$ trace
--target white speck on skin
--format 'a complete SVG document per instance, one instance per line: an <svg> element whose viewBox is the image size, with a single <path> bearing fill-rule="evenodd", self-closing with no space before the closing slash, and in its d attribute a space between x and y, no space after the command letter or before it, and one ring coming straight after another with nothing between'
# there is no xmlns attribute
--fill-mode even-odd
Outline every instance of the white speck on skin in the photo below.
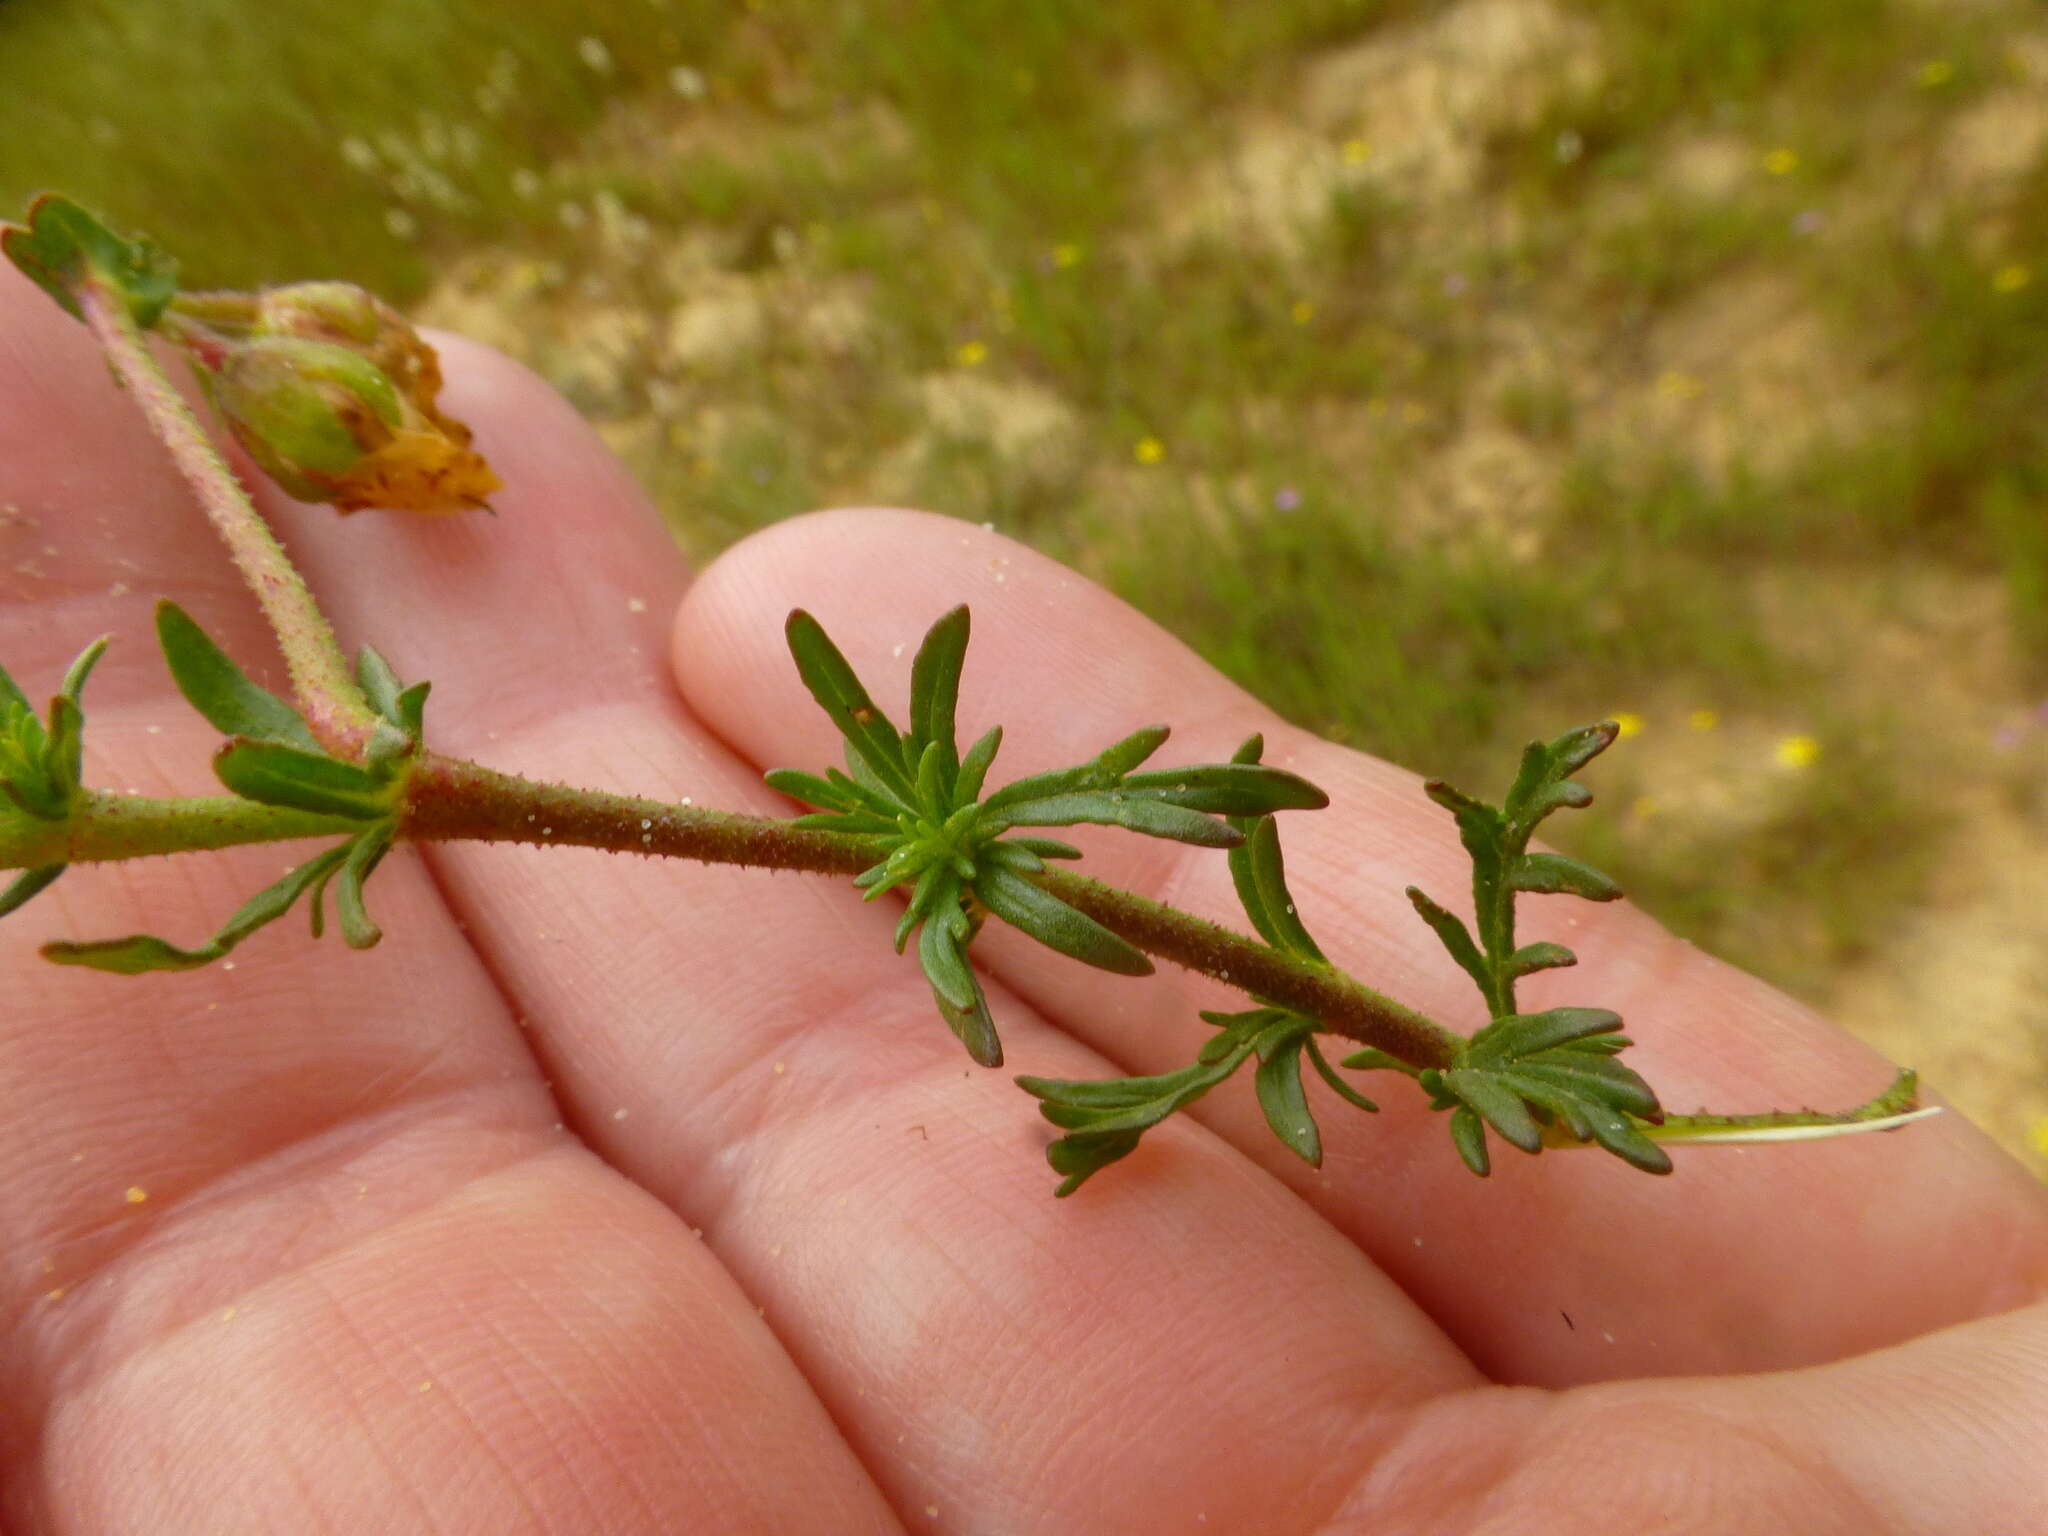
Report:
<svg viewBox="0 0 2048 1536"><path fill-rule="evenodd" d="M614 1121L624 1121L628 1116L629 1110L625 1107L620 1107L613 1110L612 1117Z"/></svg>
<svg viewBox="0 0 2048 1536"><path fill-rule="evenodd" d="M1615 1341L1614 1336L1610 1331L1603 1330L1602 1335L1604 1342L1612 1345Z"/></svg>
<svg viewBox="0 0 2048 1536"><path fill-rule="evenodd" d="M1424 1240L1422 1236L1417 1235L1412 1238L1413 1245L1418 1248L1423 1246Z"/></svg>
<svg viewBox="0 0 2048 1536"><path fill-rule="evenodd" d="M628 612L634 614L644 613L648 606L645 600L637 597L629 597L626 606Z"/></svg>
<svg viewBox="0 0 2048 1536"><path fill-rule="evenodd" d="M125 1201L132 1205L138 1205L146 1202L149 1198L147 1190L139 1185L129 1187L124 1194Z"/></svg>
<svg viewBox="0 0 2048 1536"><path fill-rule="evenodd" d="M773 1063L772 1070L775 1075L781 1075L785 1074L787 1070L786 1063L779 1061Z"/></svg>

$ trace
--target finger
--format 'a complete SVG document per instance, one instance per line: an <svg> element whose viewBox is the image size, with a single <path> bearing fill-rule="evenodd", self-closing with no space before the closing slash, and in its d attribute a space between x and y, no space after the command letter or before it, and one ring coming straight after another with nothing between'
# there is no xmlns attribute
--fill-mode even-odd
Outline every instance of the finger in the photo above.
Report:
<svg viewBox="0 0 2048 1536"><path fill-rule="evenodd" d="M1221 1529L1309 1524L1412 1402L1476 1379L1469 1366L1388 1282L1297 1200L1195 1125L1163 1133L1184 1155L1178 1173L1074 1204L1053 1202L1030 1106L1004 1079L971 1069L937 1018L917 964L890 951L889 917L840 883L552 848L453 845L427 850L437 878L493 976L514 1000L572 1122L595 1148L684 1216L740 1279L906 1519L931 1511L962 1528L1146 1530L1206 1518ZM452 395L509 482L475 548L444 556L440 527L281 510L340 622L436 681L428 741L536 776L746 810L778 802L682 708L671 686L650 687L634 653L665 580L646 544L647 513L604 495L558 498L549 487L618 484L600 444L532 381L470 347L447 346ZM1062 1075L1097 1075L1104 1064L998 993L1016 1057ZM1138 1449L1114 1462L1098 1452L1107 1434ZM493 725L513 678L518 702ZM435 605L446 627L414 622Z"/></svg>
<svg viewBox="0 0 2048 1536"><path fill-rule="evenodd" d="M1910 1536L2036 1532L2048 1497L2048 1310L2037 1305L1827 1366L1763 1376L1619 1382L1556 1394L1465 1395L1446 1401L1361 1482L1330 1520L1330 1530L1445 1529L1481 1536L1505 1536L1567 1520L1572 1529L1731 1532L1797 1530L1804 1536L1855 1536L1875 1529Z"/></svg>
<svg viewBox="0 0 2048 1536"><path fill-rule="evenodd" d="M1214 1093L1194 1111L1277 1171L1425 1304L1477 1360L1506 1379L1559 1383L1618 1374L1780 1367L1849 1353L2022 1301L2048 1284L2048 1195L1955 1116L1897 1135L1791 1147L1680 1150L1677 1176L1655 1181L1591 1151L1526 1159L1500 1148L1491 1180L1474 1181L1451 1154L1442 1122L1386 1078L1386 1113L1367 1119L1334 1105L1324 1114L1325 1164L1316 1174L1276 1146L1243 1089ZM1330 791L1329 811L1282 817L1290 877L1305 917L1339 965L1466 1031L1484 1021L1472 992L1400 894L1414 882L1455 908L1471 877L1449 818L1425 800L1414 777L1289 729L1148 622L1072 573L995 534L913 513L839 513L778 526L727 555L694 586L676 629L677 666L693 710L754 763L815 767L838 756L830 724L806 702L767 614L814 609L888 709L903 698L906 658L927 618L964 599L974 606L975 637L961 703L963 740L1001 720L1008 732L996 781L1081 759L1140 724L1168 717L1177 733L1159 761L1220 761L1252 730L1268 733L1268 755ZM1753 1109L1854 1100L1884 1084L1889 1071L1866 1050L1771 990L1669 937L1632 908L1531 901L1523 934L1569 942L1582 964L1525 982L1523 1007L1576 1003L1616 1007L1639 1043L1631 1057L1673 1108ZM983 941L996 972L1082 1040L1138 1073L1184 1065L1206 1034L1196 1008L1226 1006L1227 990L1184 974L1142 984L1108 979L998 931ZM1086 837L1087 871L1243 928L1221 857L1106 832ZM1795 1248L1810 1284L1786 1286L1781 1258Z"/></svg>
<svg viewBox="0 0 2048 1536"><path fill-rule="evenodd" d="M9 1006L0 1015L0 1522L19 1529L321 1529L343 1508L375 1528L411 1529L438 1519L476 1529L764 1529L826 1511L855 1528L886 1528L887 1512L765 1327L716 1262L672 1217L571 1141L491 980L464 945L418 861L395 855L377 875L370 903L391 937L365 956L281 924L209 971L136 980L44 965L38 941L155 929L191 944L308 849L271 848L72 871L0 930ZM33 696L51 692L70 653L97 632L120 636L86 694L88 780L155 793L206 792L217 734L177 701L147 639L154 597L172 594L258 672L273 650L199 515L75 324L9 272L0 288L0 652Z"/></svg>

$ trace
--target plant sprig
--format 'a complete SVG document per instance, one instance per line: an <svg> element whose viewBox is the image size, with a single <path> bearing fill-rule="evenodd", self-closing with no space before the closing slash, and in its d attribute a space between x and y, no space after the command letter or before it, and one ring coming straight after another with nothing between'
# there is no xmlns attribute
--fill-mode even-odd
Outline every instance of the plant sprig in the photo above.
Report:
<svg viewBox="0 0 2048 1536"><path fill-rule="evenodd" d="M149 934L45 946L49 959L126 975L209 965L306 900L315 937L325 929L328 896L345 943L367 949L380 938L363 887L390 849L407 840L462 838L582 846L851 876L868 901L904 895L893 941L900 954L912 939L940 1014L979 1064L999 1065L1003 1051L970 952L990 916L1064 955L1118 975L1143 976L1162 955L1248 991L1252 1008L1200 1015L1215 1031L1182 1070L1096 1082L1019 1078L1062 1134L1047 1148L1064 1196L1138 1148L1144 1134L1253 1063L1254 1092L1270 1128L1289 1151L1315 1165L1325 1142L1309 1101L1315 1081L1353 1109L1376 1108L1323 1053L1319 1036L1346 1037L1345 1071L1391 1070L1416 1080L1475 1173L1490 1169L1487 1129L1519 1149L1597 1144L1644 1171L1670 1171L1659 1141L1774 1140L1888 1128L1921 1116L1910 1071L1874 1100L1843 1112L1665 1116L1648 1084L1617 1057L1629 1045L1613 1012L1587 1006L1518 1013L1519 979L1576 961L1559 943L1517 944L1516 899L1527 894L1619 895L1599 871L1529 844L1546 816L1592 798L1571 776L1615 739L1611 722L1532 744L1498 808L1432 781L1427 793L1452 813L1473 868L1473 925L1413 887L1411 903L1485 998L1489 1023L1465 1039L1334 966L1307 926L1288 887L1277 814L1327 806L1321 789L1265 763L1255 736L1228 763L1147 769L1170 732L1143 726L1081 763L984 789L1003 737L996 727L961 751L955 725L971 620L962 606L935 622L911 663L908 729L892 724L820 625L799 609L785 627L800 679L843 737L844 769L770 772L767 782L813 809L790 818L761 817L532 781L433 753L424 743L425 682L408 685L367 645L350 663L304 581L143 343L149 329L184 352L243 448L291 495L350 511L375 505L434 514L479 507L497 482L461 425L438 412L439 367L431 350L387 306L346 284L300 284L252 295L179 293L175 265L149 242L121 237L72 201L41 197L23 226L0 226L0 251L91 330L192 487L272 624L293 683L290 702L261 687L174 603L158 606L156 633L178 691L226 739L211 763L228 795L161 800L112 794L85 785L81 691L107 640L86 647L41 717L0 670L0 866L20 871L0 897L0 917L25 904L73 864L327 835L337 840L246 902L205 943L186 949ZM1253 938L1053 867L1081 851L1041 830L1095 824L1223 851Z"/></svg>
<svg viewBox="0 0 2048 1536"><path fill-rule="evenodd" d="M854 879L869 901L908 883L912 891L894 932L899 954L917 933L919 960L944 1019L981 1066L1002 1065L1002 1047L966 952L990 914L1062 954L1113 973L1141 977L1154 969L1144 952L1033 882L1051 859L1078 859L1082 851L1062 841L1013 829L1100 824L1206 847L1234 847L1243 835L1217 815L1252 815L1327 805L1325 793L1290 772L1244 764L1202 765L1167 771L1137 772L1170 736L1167 726L1141 728L1076 767L1030 775L982 797L983 786L1003 739L998 725L960 753L954 719L971 623L963 605L942 616L928 631L911 665L910 729L900 732L876 705L846 659L811 615L798 609L787 620L786 635L801 678L844 739L845 772L830 768L824 777L786 768L766 774L769 785L820 810L797 818L795 825L871 840L875 862Z"/></svg>

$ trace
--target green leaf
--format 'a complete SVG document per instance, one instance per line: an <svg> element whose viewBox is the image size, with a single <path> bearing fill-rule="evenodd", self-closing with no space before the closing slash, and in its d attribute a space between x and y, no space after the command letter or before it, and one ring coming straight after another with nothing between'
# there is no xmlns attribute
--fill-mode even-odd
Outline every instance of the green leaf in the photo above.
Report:
<svg viewBox="0 0 2048 1536"><path fill-rule="evenodd" d="M978 985L959 945L956 907L952 912L939 912L925 922L920 933L919 956L921 965L934 991L943 1003L956 1010L972 1010L979 993Z"/></svg>
<svg viewBox="0 0 2048 1536"><path fill-rule="evenodd" d="M1352 1105L1370 1113L1378 1113L1377 1104L1366 1098L1338 1075L1321 1051L1312 1033L1304 1035L1304 1050L1317 1072L1331 1088Z"/></svg>
<svg viewBox="0 0 2048 1536"><path fill-rule="evenodd" d="M1128 792L1145 792L1161 802L1206 812L1240 816L1260 816L1290 809L1319 809L1328 806L1328 795L1314 784L1286 770L1255 764L1200 764L1178 770L1150 770L1125 776L1121 786Z"/></svg>
<svg viewBox="0 0 2048 1536"><path fill-rule="evenodd" d="M19 710L33 718L34 710L28 699L4 667L0 667L0 711L4 711L5 707L9 704L16 706Z"/></svg>
<svg viewBox="0 0 2048 1536"><path fill-rule="evenodd" d="M1300 919L1286 881L1277 825L1269 815L1249 823L1250 830L1243 843L1227 853L1229 869L1240 900L1256 930L1273 947L1319 964L1328 962Z"/></svg>
<svg viewBox="0 0 2048 1536"><path fill-rule="evenodd" d="M237 739L215 755L213 766L218 777L231 791L253 801L370 821L392 817L403 784L396 779L381 779L350 763L278 744Z"/></svg>
<svg viewBox="0 0 2048 1536"><path fill-rule="evenodd" d="M1510 1016L1495 1020L1471 1039L1467 1053L1474 1062L1496 1062L1528 1058L1591 1035L1611 1033L1621 1029L1621 1016L1609 1010L1583 1007L1559 1007L1535 1014Z"/></svg>
<svg viewBox="0 0 2048 1536"><path fill-rule="evenodd" d="M136 324L145 329L153 325L176 292L177 264L149 240L124 240L84 207L59 194L42 194L31 202L26 225L0 224L0 252L75 318L84 317L75 290L91 276L119 292Z"/></svg>
<svg viewBox="0 0 2048 1536"><path fill-rule="evenodd" d="M224 956L255 931L284 915L304 892L330 875L349 855L358 839L351 839L295 869L247 901L207 944L187 951L152 935L140 934L115 939L77 943L56 942L43 946L43 956L53 962L130 975L201 968Z"/></svg>
<svg viewBox="0 0 2048 1536"><path fill-rule="evenodd" d="M366 644L359 651L356 671L359 684L369 702L381 717L415 744L421 739L423 731L423 709L431 684L424 681L405 688L386 659L372 647Z"/></svg>
<svg viewBox="0 0 2048 1536"><path fill-rule="evenodd" d="M764 783L777 791L801 802L838 812L851 812L863 803L857 795L839 788L816 776L795 769L775 769L764 774Z"/></svg>
<svg viewBox="0 0 2048 1536"><path fill-rule="evenodd" d="M911 677L910 733L914 751L931 746L939 747L939 769L945 789L950 793L959 768L955 735L955 720L959 683L970 632L969 609L963 604L947 612L929 629L913 661Z"/></svg>
<svg viewBox="0 0 2048 1536"><path fill-rule="evenodd" d="M1117 789L1081 791L1005 803L996 815L997 824L1019 826L1115 825L1136 832L1204 847L1230 848L1242 841L1242 835L1225 823L1203 814Z"/></svg>
<svg viewBox="0 0 2048 1536"><path fill-rule="evenodd" d="M373 947L382 937L381 929L368 917L363 898L363 885L391 847L394 829L388 825L367 831L352 839L335 885L336 915L344 941L350 948L361 950Z"/></svg>
<svg viewBox="0 0 2048 1536"><path fill-rule="evenodd" d="M1609 901L1621 898L1622 890L1609 876L1578 861L1559 854L1538 852L1521 854L1508 867L1508 883L1513 890L1542 894L1566 893L1595 901Z"/></svg>
<svg viewBox="0 0 2048 1536"><path fill-rule="evenodd" d="M1450 1125L1454 1145L1463 1161L1477 1176L1486 1177L1490 1170L1490 1158L1485 1142L1484 1127L1478 1115L1468 1107L1460 1105L1452 1113Z"/></svg>
<svg viewBox="0 0 2048 1536"><path fill-rule="evenodd" d="M24 870L0 894L0 919L17 910L55 881L69 866L61 863Z"/></svg>
<svg viewBox="0 0 2048 1536"><path fill-rule="evenodd" d="M1510 955L1505 969L1511 977L1518 978L1543 970L1571 967L1577 965L1577 956L1569 949L1556 943L1538 942L1518 948Z"/></svg>
<svg viewBox="0 0 2048 1536"><path fill-rule="evenodd" d="M1556 738L1548 744L1547 749L1559 778L1573 773L1611 746L1618 737L1620 728L1618 722L1606 720L1572 730Z"/></svg>
<svg viewBox="0 0 2048 1536"><path fill-rule="evenodd" d="M792 611L785 626L787 641L804 684L843 735L858 764L848 763L857 774L862 766L874 777L877 785L909 807L916 802L900 735L871 699L848 662L812 616L800 609Z"/></svg>
<svg viewBox="0 0 2048 1536"><path fill-rule="evenodd" d="M1054 1191L1057 1198L1069 1197L1096 1172L1130 1154L1140 1144L1142 1132L1075 1134L1062 1137L1048 1146L1046 1153L1048 1163L1064 1177Z"/></svg>
<svg viewBox="0 0 2048 1536"><path fill-rule="evenodd" d="M1152 756L1170 736L1170 727L1162 724L1141 728L1102 751L1093 761L1092 767L1111 781L1123 778Z"/></svg>
<svg viewBox="0 0 2048 1536"><path fill-rule="evenodd" d="M1255 1073L1256 1095L1266 1119L1277 1138L1310 1164L1319 1168L1323 1154L1319 1130L1308 1105L1301 1078L1301 1051L1307 1037L1298 1027L1282 1026L1260 1038L1258 1049L1261 1059Z"/></svg>
<svg viewBox="0 0 2048 1536"><path fill-rule="evenodd" d="M1444 1085L1456 1098L1479 1114L1504 1138L1524 1152L1535 1153L1541 1149L1541 1130L1521 1098L1491 1073L1463 1068L1453 1068L1443 1074Z"/></svg>
<svg viewBox="0 0 2048 1536"><path fill-rule="evenodd" d="M974 743L962 759L955 781L954 798L958 804L969 804L978 800L988 770L999 749L1002 738L1002 728L996 725Z"/></svg>
<svg viewBox="0 0 2048 1536"><path fill-rule="evenodd" d="M287 703L251 680L177 604L166 599L156 606L156 627L160 646L178 689L201 715L226 735L290 746L312 754L322 750L303 718Z"/></svg>
<svg viewBox="0 0 2048 1536"><path fill-rule="evenodd" d="M1042 859L1057 859L1074 860L1083 857L1082 850L1068 843L1056 839L1027 835L1008 837L994 846L1001 848L1015 848L1025 850Z"/></svg>
<svg viewBox="0 0 2048 1536"><path fill-rule="evenodd" d="M1091 918L996 863L983 869L974 883L974 893L993 914L1063 954L1111 972L1135 976L1152 974L1154 965L1146 955Z"/></svg>
<svg viewBox="0 0 2048 1536"><path fill-rule="evenodd" d="M1084 792L1114 789L1130 771L1154 753L1170 734L1168 726L1146 727L1111 745L1085 764L1064 769L1051 770L1019 779L990 795L985 803L991 812L1017 804Z"/></svg>
<svg viewBox="0 0 2048 1536"><path fill-rule="evenodd" d="M1005 1058L983 992L976 981L972 1006L963 1009L955 1007L934 989L934 998L943 1019L978 1065L990 1068L1001 1067Z"/></svg>
<svg viewBox="0 0 2048 1536"><path fill-rule="evenodd" d="M1222 1028L1195 1064L1175 1072L1146 1077L1088 1081L1019 1076L1017 1085L1041 1100L1040 1109L1046 1120L1070 1132L1047 1147L1047 1162L1064 1177L1056 1193L1063 1197L1072 1193L1094 1173L1134 1151L1143 1133L1193 1102L1232 1075L1254 1051L1260 1030L1285 1013L1263 1008L1241 1015L1203 1015Z"/></svg>
<svg viewBox="0 0 2048 1536"><path fill-rule="evenodd" d="M1418 888L1407 887L1406 895L1418 913L1437 935L1450 956L1485 992L1490 984L1490 974L1486 960L1462 919L1435 902Z"/></svg>

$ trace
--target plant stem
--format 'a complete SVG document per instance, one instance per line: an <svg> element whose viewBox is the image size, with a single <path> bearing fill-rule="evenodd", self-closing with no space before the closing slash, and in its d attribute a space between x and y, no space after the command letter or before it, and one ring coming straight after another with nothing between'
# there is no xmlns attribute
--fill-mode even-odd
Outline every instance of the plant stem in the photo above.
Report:
<svg viewBox="0 0 2048 1536"><path fill-rule="evenodd" d="M57 864L101 862L361 831L361 823L352 819L260 804L234 796L155 798L81 789L71 816L64 821L44 821L23 816L0 817L0 871Z"/></svg>
<svg viewBox="0 0 2048 1536"><path fill-rule="evenodd" d="M1046 890L1145 951L1316 1019L1325 1031L1376 1047L1415 1067L1451 1067L1464 1038L1424 1015L1330 967L1316 965L1159 902L1065 870L1048 870L1036 879Z"/></svg>
<svg viewBox="0 0 2048 1536"><path fill-rule="evenodd" d="M349 758L357 755L374 727L375 717L356 686L350 667L331 628L305 584L214 444L152 355L122 296L89 275L74 290L89 328L193 490L261 606L284 654L298 704L319 740Z"/></svg>
<svg viewBox="0 0 2048 1536"><path fill-rule="evenodd" d="M413 838L528 842L685 857L712 862L853 876L876 861L871 839L795 828L783 821L528 781L471 763L425 754L413 771L403 832ZM1048 871L1035 878L1045 889L1147 952L1317 1018L1328 1031L1379 1048L1417 1067L1449 1067L1463 1039L1430 1019L1330 968L1304 962L1191 914L1067 871Z"/></svg>

